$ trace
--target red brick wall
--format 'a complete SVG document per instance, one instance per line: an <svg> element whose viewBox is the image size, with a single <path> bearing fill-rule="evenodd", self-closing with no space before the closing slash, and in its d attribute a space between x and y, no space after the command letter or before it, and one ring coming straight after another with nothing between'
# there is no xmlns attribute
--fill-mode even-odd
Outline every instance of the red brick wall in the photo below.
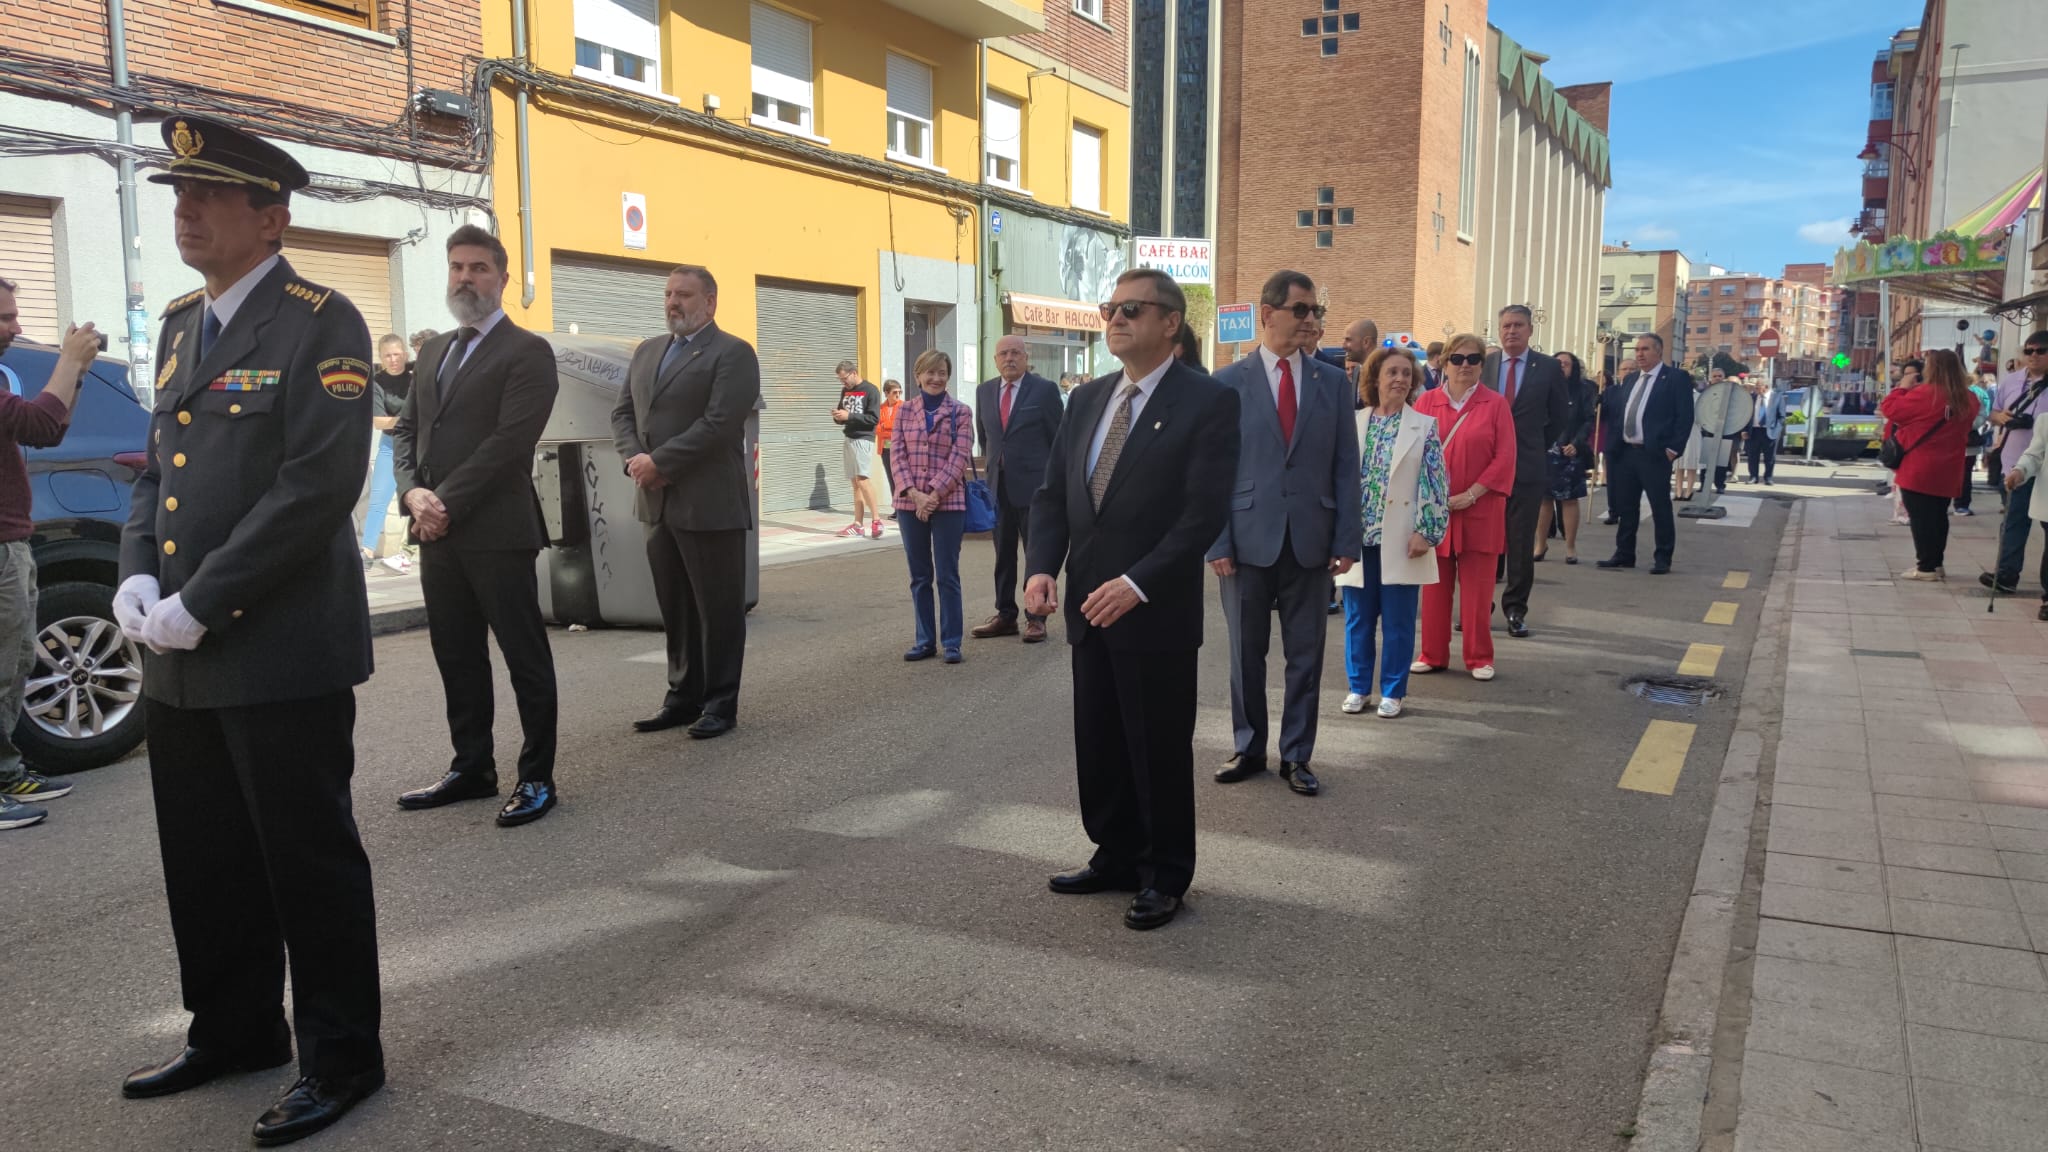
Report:
<svg viewBox="0 0 2048 1152"><path fill-rule="evenodd" d="M1608 82L1559 87L1558 93L1566 99L1567 103L1595 128L1605 135L1608 129L1612 85Z"/></svg>
<svg viewBox="0 0 2048 1152"><path fill-rule="evenodd" d="M324 28L202 0L129 0L127 7L129 68L137 76L193 83L223 93L253 93L368 121L397 121L407 103L404 50ZM411 25L416 86L462 91L464 57L481 54L480 7L460 0L397 0L378 6L376 32ZM0 0L0 27L7 27L11 44L21 49L103 66L109 60L104 4L96 0Z"/></svg>
<svg viewBox="0 0 2048 1152"><path fill-rule="evenodd" d="M1044 0L1045 31L1014 37L1016 42L1034 49L1122 90L1128 90L1130 0L1103 0L1102 11L1107 28L1072 12L1072 0Z"/></svg>

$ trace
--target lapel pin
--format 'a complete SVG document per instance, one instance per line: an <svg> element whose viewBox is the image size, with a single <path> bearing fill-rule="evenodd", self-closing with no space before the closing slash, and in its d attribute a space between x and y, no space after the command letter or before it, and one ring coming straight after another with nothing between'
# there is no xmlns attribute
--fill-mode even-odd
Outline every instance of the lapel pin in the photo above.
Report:
<svg viewBox="0 0 2048 1152"><path fill-rule="evenodd" d="M1163 426L1163 422L1155 422L1154 427L1155 430L1160 430Z"/></svg>

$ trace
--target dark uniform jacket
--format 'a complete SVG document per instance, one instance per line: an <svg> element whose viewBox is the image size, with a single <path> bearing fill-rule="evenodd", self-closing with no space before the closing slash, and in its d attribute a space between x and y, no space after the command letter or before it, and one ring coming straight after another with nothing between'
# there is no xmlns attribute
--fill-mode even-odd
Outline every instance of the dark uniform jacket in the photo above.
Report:
<svg viewBox="0 0 2048 1152"><path fill-rule="evenodd" d="M121 541L120 576L156 576L163 596L179 594L186 609L208 630L196 649L145 656L144 694L182 708L223 708L326 695L364 682L372 670L367 594L350 517L367 467L371 439L370 336L362 316L344 296L300 279L281 259L251 292L202 359L203 291L176 299L164 313L148 463L134 485L132 511Z"/></svg>
<svg viewBox="0 0 2048 1152"><path fill-rule="evenodd" d="M665 372L657 372L672 338L665 335L644 341L635 351L612 420L616 447L622 461L647 452L668 484L655 490L636 489L636 515L643 524L665 524L674 531L746 530L753 527L753 506L743 446L747 419L761 396L759 361L752 346L712 324L699 331Z"/></svg>
<svg viewBox="0 0 2048 1152"><path fill-rule="evenodd" d="M423 345L411 389L393 432L396 491L401 495L419 486L432 490L449 511L449 533L437 543L462 550L538 550L548 543L541 508L531 480L536 446L548 420L560 386L553 351L547 340L502 317L474 346L444 395L438 378L457 333L441 333Z"/></svg>

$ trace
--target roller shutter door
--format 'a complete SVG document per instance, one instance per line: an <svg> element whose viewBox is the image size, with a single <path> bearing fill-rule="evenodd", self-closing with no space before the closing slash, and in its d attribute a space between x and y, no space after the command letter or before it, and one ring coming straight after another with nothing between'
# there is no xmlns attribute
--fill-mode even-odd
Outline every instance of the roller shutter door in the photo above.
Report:
<svg viewBox="0 0 2048 1152"><path fill-rule="evenodd" d="M362 315L370 331L373 344L385 334L395 332L391 289L390 240L292 229L285 233L283 255L299 276L310 282L333 289L350 300Z"/></svg>
<svg viewBox="0 0 2048 1152"><path fill-rule="evenodd" d="M843 472L843 435L829 417L841 394L835 369L840 360L858 360L858 297L854 291L764 282L757 287L757 349L761 364L763 400L761 448L761 505L764 512L829 508L834 498L850 498Z"/></svg>
<svg viewBox="0 0 2048 1152"><path fill-rule="evenodd" d="M666 332L665 289L670 267L663 265L556 256L550 261L553 330L643 340Z"/></svg>
<svg viewBox="0 0 2048 1152"><path fill-rule="evenodd" d="M0 195L0 277L17 284L16 302L25 340L55 346L60 336L52 204L48 201Z"/></svg>

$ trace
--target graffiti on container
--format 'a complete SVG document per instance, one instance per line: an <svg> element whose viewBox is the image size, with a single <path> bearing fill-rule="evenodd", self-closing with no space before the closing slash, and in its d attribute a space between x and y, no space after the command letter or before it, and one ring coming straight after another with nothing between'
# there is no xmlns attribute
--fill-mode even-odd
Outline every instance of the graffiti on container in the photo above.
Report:
<svg viewBox="0 0 2048 1152"><path fill-rule="evenodd" d="M587 451L584 455L584 483L589 496L590 531L594 566L602 578L603 586L608 586L611 578L608 557L608 526L600 484L600 478L594 453Z"/></svg>
<svg viewBox="0 0 2048 1152"><path fill-rule="evenodd" d="M627 365L615 355L597 355L571 348L562 348L557 352L558 369L591 381L618 385L623 383Z"/></svg>

